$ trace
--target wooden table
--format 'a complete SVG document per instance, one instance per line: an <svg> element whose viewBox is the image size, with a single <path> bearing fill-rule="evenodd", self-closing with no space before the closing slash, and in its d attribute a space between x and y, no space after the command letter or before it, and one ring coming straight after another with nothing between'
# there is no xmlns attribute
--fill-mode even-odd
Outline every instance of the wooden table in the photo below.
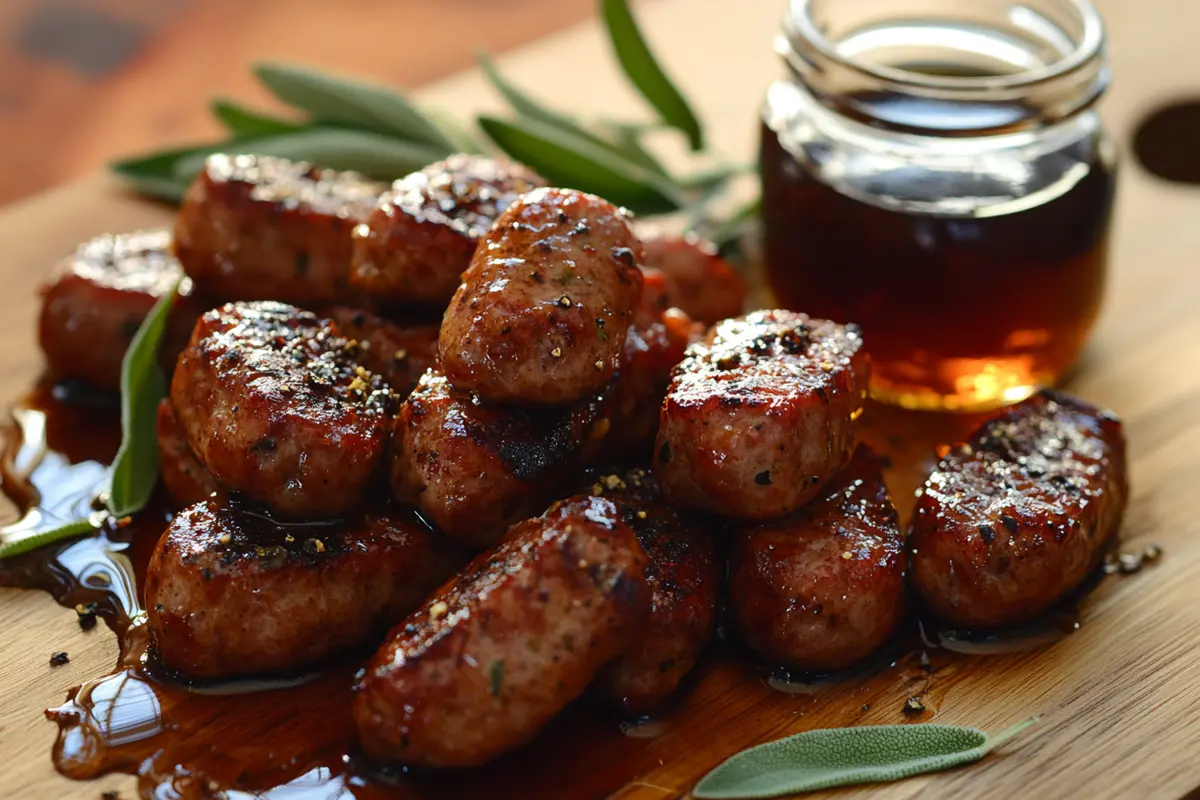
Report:
<svg viewBox="0 0 1200 800"><path fill-rule="evenodd" d="M223 95L270 107L271 101L250 75L251 63L263 59L298 61L369 76L398 87L418 87L472 65L476 51L502 52L589 17L595 4L592 0L281 0L79 0L71 2L7 0L0 4L0 139L9 157L0 184L0 205L96 171L113 158L160 147L167 141L201 141L219 138L221 131L206 110L202 97Z"/></svg>
<svg viewBox="0 0 1200 800"><path fill-rule="evenodd" d="M1044 721L1005 751L974 766L891 785L845 790L837 796L920 797L1178 797L1200 785L1200 460L1200 243L1200 192L1153 180L1128 159L1122 176L1111 288L1107 308L1071 390L1117 410L1127 421L1134 492L1123 536L1134 542L1158 541L1166 550L1161 564L1134 577L1106 581L1089 602L1081 630L1042 652L963 660L941 680L934 720L998 730L1033 713ZM121 787L129 796L131 780L118 775L91 785L72 784L53 774L48 754L54 731L40 712L60 702L69 685L110 669L116 652L110 636L78 634L72 614L35 592L1 591L0 601L0 740L3 744L0 783L8 797L95 797L104 788ZM678 797L723 756L751 743L820 725L875 724L901 721L903 686L870 684L868 703L850 688L825 701L807 702L757 688L701 684L682 721L637 757L645 767L625 796ZM735 14L723 0L662 0L645 7L642 16L671 69L711 121L717 148L748 157L753 152L756 109L762 88L778 71L769 47L780 3L740 3ZM34 198L0 215L0 267L8 290L1 296L8 345L0 349L0 395L14 398L27 388L40 367L30 334L35 313L33 286L44 268L89 234L166 220L169 213L121 194L108 179L95 179ZM1112 129L1122 143L1147 110L1192 88L1200 74L1199 7L1164 0L1102 2L1109 21L1116 82L1104 108ZM575 29L535 43L506 59L508 73L526 85L598 113L639 108L610 65L598 31ZM496 105L477 74L468 73L434 85L423 93L430 100L461 109ZM48 635L73 656L70 665L51 672L46 665Z"/></svg>

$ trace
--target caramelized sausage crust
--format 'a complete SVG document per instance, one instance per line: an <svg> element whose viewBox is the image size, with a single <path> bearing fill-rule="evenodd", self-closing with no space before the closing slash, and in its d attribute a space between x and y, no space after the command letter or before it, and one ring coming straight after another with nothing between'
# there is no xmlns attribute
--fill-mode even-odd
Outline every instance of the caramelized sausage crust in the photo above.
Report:
<svg viewBox="0 0 1200 800"><path fill-rule="evenodd" d="M392 631L390 640L369 662L357 689L353 712L365 751L375 759L434 767L463 767L481 764L529 741L549 720L585 689L600 668L632 642L649 607L644 555L632 530L620 521L618 509L607 499L587 496L567 499L541 517L516 524L493 551L482 554Z"/></svg>
<svg viewBox="0 0 1200 800"><path fill-rule="evenodd" d="M351 284L371 296L387 301L440 305L444 306L455 292L475 250L476 243L489 231L497 218L520 195L546 184L537 174L520 164L475 155L457 154L397 181L382 197L365 222L355 227Z"/></svg>
<svg viewBox="0 0 1200 800"><path fill-rule="evenodd" d="M705 509L733 518L764 520L783 517L813 499L850 458L855 421L861 413L867 389L868 361L857 326L841 325L789 311L759 311L715 325L705 341L692 346L683 362L675 369L661 414L653 469L667 500L684 508Z"/></svg>
<svg viewBox="0 0 1200 800"><path fill-rule="evenodd" d="M149 563L145 585L149 624L158 658L169 668L196 679L275 673L303 668L367 642L415 608L461 561L459 552L445 539L429 531L407 512L391 511L369 514L336 524L279 526L258 515L206 502L190 507L176 516L157 545Z"/></svg>
<svg viewBox="0 0 1200 800"><path fill-rule="evenodd" d="M898 526L898 518L882 478L880 461L865 446L859 446L850 463L823 495L787 519L741 530L734 540L731 573L731 597L737 629L748 646L764 658L781 665L812 670L834 670L848 667L882 645L897 626L903 612L905 585L904 541Z"/></svg>
<svg viewBox="0 0 1200 800"><path fill-rule="evenodd" d="M287 518L334 517L354 508L368 491L375 476L382 473L394 399L383 379L355 363L356 350L334 330L329 321L279 302L232 303L206 313L197 324L190 345L181 356L171 385L171 401L193 452L222 485L245 494Z"/></svg>
<svg viewBox="0 0 1200 800"><path fill-rule="evenodd" d="M1117 532L1129 494L1122 425L1112 413L1058 392L1043 392L992 419L946 455L926 482L914 511L909 540L914 586L925 605L943 619L966 626L983 628L1026 621L1038 615L1081 584L1099 564Z"/></svg>
<svg viewBox="0 0 1200 800"><path fill-rule="evenodd" d="M493 543L509 524L544 509L552 494L597 447L609 425L604 395L596 395L566 407L535 410L488 406L451 387L445 377L431 369L401 407L394 426L391 483L394 498L414 504L446 534L476 547Z"/></svg>
<svg viewBox="0 0 1200 800"><path fill-rule="evenodd" d="M425 372L436 364L439 326L434 324L402 325L363 310L344 306L336 306L328 309L327 314L335 323L339 334L357 343L360 352L356 360L369 370L385 378L397 398L402 399L409 395Z"/></svg>
<svg viewBox="0 0 1200 800"><path fill-rule="evenodd" d="M642 238L645 250L645 265L662 271L667 279L669 304L679 308L695 320L711 324L742 314L746 293L746 286L739 274L717 252L716 247L691 235L685 236L660 235Z"/></svg>
<svg viewBox="0 0 1200 800"><path fill-rule="evenodd" d="M607 386L616 369L642 288L642 275L637 263L641 250L622 212L600 198L572 190L542 189L520 196L482 239L444 317L439 342L442 370L455 388L475 393L486 402L554 405L578 400Z"/></svg>
<svg viewBox="0 0 1200 800"><path fill-rule="evenodd" d="M186 193L175 227L175 252L201 294L219 300L274 300L306 306L345 301L351 256L351 230L371 212L384 186L355 173L316 168L306 163L262 156L217 154L210 157Z"/></svg>

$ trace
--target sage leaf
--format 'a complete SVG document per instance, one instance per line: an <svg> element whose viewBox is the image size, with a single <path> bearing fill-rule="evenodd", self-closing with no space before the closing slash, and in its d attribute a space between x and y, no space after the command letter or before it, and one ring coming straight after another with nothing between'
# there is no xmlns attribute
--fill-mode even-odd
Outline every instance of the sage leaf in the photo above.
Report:
<svg viewBox="0 0 1200 800"><path fill-rule="evenodd" d="M401 94L387 88L350 79L331 76L297 66L273 63L255 65L255 74L278 99L312 115L315 121L341 124L428 145L436 149L440 158L454 151L454 143Z"/></svg>
<svg viewBox="0 0 1200 800"><path fill-rule="evenodd" d="M231 101L217 98L211 102L210 107L213 113L234 137L249 137L266 136L292 132L301 129L302 124L267 115L259 112L253 111Z"/></svg>
<svg viewBox="0 0 1200 800"><path fill-rule="evenodd" d="M449 113L437 107L425 108L425 113L430 122L437 126L446 137L453 145L454 152L481 154L485 151L475 133Z"/></svg>
<svg viewBox="0 0 1200 800"><path fill-rule="evenodd" d="M707 774L692 791L694 797L707 799L768 798L840 786L897 780L976 761L1037 721L1035 716L993 737L978 729L935 724L867 726L809 731L750 748L735 755Z"/></svg>
<svg viewBox="0 0 1200 800"><path fill-rule="evenodd" d="M601 0L601 12L615 53L628 78L659 115L663 122L685 133L693 152L704 148L704 137L699 121L686 100L663 71L647 44L625 0Z"/></svg>
<svg viewBox="0 0 1200 800"><path fill-rule="evenodd" d="M477 121L488 136L509 156L530 166L546 178L551 184L577 189L598 195L638 213L653 214L677 210L683 205L680 193L672 182L599 146L585 138L533 119L506 120L482 115Z"/></svg>
<svg viewBox="0 0 1200 800"><path fill-rule="evenodd" d="M276 136L236 140L228 143L225 152L271 156L308 162L317 166L340 170L352 170L377 179L393 181L444 157L445 153L437 148L366 131L332 128L310 128ZM190 180L203 169L207 152L181 157L175 164L175 176L182 180Z"/></svg>
<svg viewBox="0 0 1200 800"><path fill-rule="evenodd" d="M179 177L175 170L177 163L184 158L196 156L202 160L209 154L220 151L227 143L214 143L207 145L171 149L119 160L108 165L111 171L127 181L136 189L144 194L177 203L181 200L188 186L188 180Z"/></svg>
<svg viewBox="0 0 1200 800"><path fill-rule="evenodd" d="M111 483L108 500L108 511L119 519L142 509L148 501L154 489L158 474L158 450L156 434L156 418L158 405L166 394L166 381L158 359L159 348L166 329L167 318L177 296L179 282L170 291L160 298L137 331L123 358L120 383L122 440L111 470Z"/></svg>
<svg viewBox="0 0 1200 800"><path fill-rule="evenodd" d="M556 111L536 100L510 82L500 74L491 58L485 53L478 53L477 61L486 79L500 94L516 114L527 119L536 120L551 125L573 129L579 129L576 121L568 115Z"/></svg>
<svg viewBox="0 0 1200 800"><path fill-rule="evenodd" d="M68 523L59 527L39 532L26 532L26 535L10 540L0 538L0 559L13 557L39 548L55 542L92 533L99 529L89 520L82 520Z"/></svg>

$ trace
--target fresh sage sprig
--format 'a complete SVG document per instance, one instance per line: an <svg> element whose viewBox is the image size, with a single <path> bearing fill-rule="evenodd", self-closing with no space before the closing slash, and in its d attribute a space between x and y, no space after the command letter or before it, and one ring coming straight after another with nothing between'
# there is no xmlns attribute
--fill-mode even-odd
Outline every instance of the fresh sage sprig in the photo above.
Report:
<svg viewBox="0 0 1200 800"><path fill-rule="evenodd" d="M159 362L159 349L167 327L167 319L178 293L179 283L159 299L134 336L123 358L120 384L122 441L110 470L110 479L105 512L95 514L90 519L72 521L50 530L25 532L11 539L0 536L0 558L9 558L63 540L95 532L108 519L118 520L142 509L150 499L158 479L158 450L155 430L157 407L166 393L166 380Z"/></svg>
<svg viewBox="0 0 1200 800"><path fill-rule="evenodd" d="M715 800L770 798L847 785L899 780L919 774L943 770L976 761L1037 721L1034 716L994 736L974 728L932 724L866 726L808 731L747 749L731 757L706 775L691 792L694 797Z"/></svg>
<svg viewBox="0 0 1200 800"><path fill-rule="evenodd" d="M717 229L723 221L711 219L707 211L743 170L721 166L685 176L672 175L648 145L647 135L665 130L679 133L699 159L721 161L704 150L704 130L691 105L669 78L650 49L625 0L598 0L598 10L623 73L656 113L657 120L585 120L547 105L503 77L486 55L479 58L483 73L507 104L510 116L478 115L469 128L437 110L421 108L394 89L292 65L267 63L256 66L255 75L274 96L295 111L295 118L267 114L226 99L213 100L211 110L229 134L224 140L122 160L110 165L113 171L147 194L177 203L209 154L222 151L286 157L332 168L354 170L382 180L394 180L454 152L499 152L529 165L552 182L601 195L642 215L683 212L687 220L703 220L707 228Z"/></svg>

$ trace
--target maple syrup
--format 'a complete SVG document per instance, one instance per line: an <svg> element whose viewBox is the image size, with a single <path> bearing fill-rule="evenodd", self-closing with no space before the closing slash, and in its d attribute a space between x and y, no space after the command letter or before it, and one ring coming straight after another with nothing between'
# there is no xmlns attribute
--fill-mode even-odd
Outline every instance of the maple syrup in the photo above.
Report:
<svg viewBox="0 0 1200 800"><path fill-rule="evenodd" d="M793 74L771 86L765 106L761 154L765 262L769 283L779 305L862 327L872 359L871 394L877 399L911 408L978 411L1018 401L1065 375L1081 351L1103 300L1116 169L1115 152L1093 108L1108 80L1100 21L1086 0L1040 0L1019 6L1001 2L955 5L931 0L845 5L829 0L793 0L777 47Z"/></svg>

